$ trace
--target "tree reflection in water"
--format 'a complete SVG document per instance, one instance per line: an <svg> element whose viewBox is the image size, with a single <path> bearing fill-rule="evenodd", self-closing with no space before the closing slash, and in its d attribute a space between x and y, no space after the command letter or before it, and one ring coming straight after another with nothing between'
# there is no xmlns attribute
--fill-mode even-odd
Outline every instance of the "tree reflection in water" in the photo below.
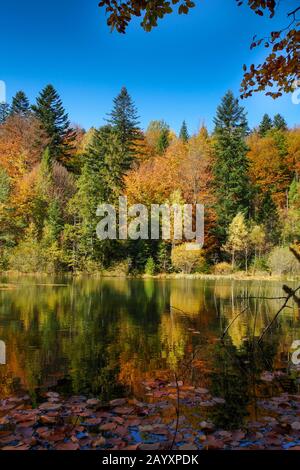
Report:
<svg viewBox="0 0 300 470"><path fill-rule="evenodd" d="M74 394L97 395L104 401L115 397L133 395L146 401L142 382L163 374L172 376L173 372L186 383L209 388L215 396L223 397L227 403L208 412L219 425L225 427L238 427L246 415L255 413L255 399L262 394L274 394L281 384L263 385L258 379L263 371L287 366L287 354L294 339L300 338L300 322L296 308L284 311L275 330L261 348L253 347L256 339L278 308L278 301L249 299L249 311L238 318L228 330L224 344L220 340L223 330L243 307L243 297L278 296L281 292L281 283L193 280L142 280L14 276L1 278L0 337L7 345L7 364L0 366L0 397L13 394L21 390L30 393L33 399L38 399L40 392L50 388L66 395Z"/></svg>

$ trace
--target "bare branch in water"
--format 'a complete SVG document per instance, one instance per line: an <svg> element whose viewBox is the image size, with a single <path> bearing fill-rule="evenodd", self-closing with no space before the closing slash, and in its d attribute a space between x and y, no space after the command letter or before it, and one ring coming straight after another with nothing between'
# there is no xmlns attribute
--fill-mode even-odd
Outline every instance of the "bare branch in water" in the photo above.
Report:
<svg viewBox="0 0 300 470"><path fill-rule="evenodd" d="M300 286L293 290L287 287L288 286L283 286L283 288L286 292L288 291L289 292L285 299L285 301L276 314L271 321L263 331L258 341L258 343L260 343L265 335L270 329L274 323L277 319L281 312L286 308L288 303L290 299L295 297L296 293L300 290Z"/></svg>
<svg viewBox="0 0 300 470"><path fill-rule="evenodd" d="M177 393L177 397L176 416L176 425L172 443L169 450L172 450L175 443L176 438L178 433L179 424L180 406L180 405L179 386L177 377L176 372L174 372L174 376L176 384Z"/></svg>
<svg viewBox="0 0 300 470"><path fill-rule="evenodd" d="M240 312L239 312L229 324L224 331L221 337L221 339L225 339L224 338L229 329L238 317L242 315L247 309L248 311L249 306L247 306Z"/></svg>

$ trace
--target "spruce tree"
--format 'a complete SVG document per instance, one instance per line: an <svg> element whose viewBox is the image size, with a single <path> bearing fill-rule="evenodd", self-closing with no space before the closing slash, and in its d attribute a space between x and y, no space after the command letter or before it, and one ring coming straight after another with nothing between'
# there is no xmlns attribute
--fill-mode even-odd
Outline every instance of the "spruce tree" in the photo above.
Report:
<svg viewBox="0 0 300 470"><path fill-rule="evenodd" d="M230 223L238 212L248 213L249 208L250 190L248 175L248 161L246 156L247 148L245 141L245 137L248 131L248 127L244 108L240 106L238 101L234 96L232 92L228 91L222 100L221 104L217 109L216 119L214 119L216 144L215 148L216 156L214 167L214 180L216 200L217 226L217 236L221 245L224 243L226 238L226 232Z"/></svg>
<svg viewBox="0 0 300 470"><path fill-rule="evenodd" d="M284 131L288 129L287 124L283 116L278 113L274 117L273 125L276 130L280 130Z"/></svg>
<svg viewBox="0 0 300 470"><path fill-rule="evenodd" d="M99 179L101 180L101 194L98 196L105 201L113 201L118 195L123 187L124 182L123 181L124 176L129 169L131 164L131 157L124 149L119 133L114 130L111 125L105 125L95 132L91 145L88 148L85 157L85 161L90 173L97 174Z"/></svg>
<svg viewBox="0 0 300 470"><path fill-rule="evenodd" d="M259 135L262 137L264 137L267 133L269 131L273 128L273 124L272 120L268 114L264 114L263 118L259 126Z"/></svg>
<svg viewBox="0 0 300 470"><path fill-rule="evenodd" d="M165 152L169 145L169 128L163 128L160 133L157 144L157 152L161 155Z"/></svg>
<svg viewBox="0 0 300 470"><path fill-rule="evenodd" d="M30 104L28 99L26 95L23 91L18 91L14 97L13 96L10 112L11 115L17 115L22 116L24 117L29 115L30 111Z"/></svg>
<svg viewBox="0 0 300 470"><path fill-rule="evenodd" d="M189 135L187 127L185 120L184 120L181 127L179 135L179 137L183 142L187 142L189 139Z"/></svg>
<svg viewBox="0 0 300 470"><path fill-rule="evenodd" d="M32 109L41 123L42 127L50 138L49 147L50 153L54 160L61 162L67 167L67 162L74 138L74 134L70 126L68 115L65 111L61 100L57 92L52 85L47 85L40 93L36 101L36 105L32 106Z"/></svg>
<svg viewBox="0 0 300 470"><path fill-rule="evenodd" d="M6 120L9 115L10 110L10 106L5 102L0 102L0 125L5 123Z"/></svg>
<svg viewBox="0 0 300 470"><path fill-rule="evenodd" d="M135 151L135 141L140 138L139 124L139 120L136 107L126 88L127 87L122 87L121 91L117 97L113 101L113 108L109 116L108 122L117 134L125 154L133 156Z"/></svg>
<svg viewBox="0 0 300 470"><path fill-rule="evenodd" d="M88 259L105 264L112 259L112 251L115 243L111 240L98 240L96 232L96 227L99 221L96 215L96 211L99 204L104 203L115 203L123 187L123 177L128 168L128 161L124 155L123 149L120 141L120 137L111 126L107 125L95 131L92 141L88 148L84 157L84 162L81 174L77 181L77 191L70 204L70 211L75 217L77 222L74 225L72 238L77 247L77 261L87 261Z"/></svg>

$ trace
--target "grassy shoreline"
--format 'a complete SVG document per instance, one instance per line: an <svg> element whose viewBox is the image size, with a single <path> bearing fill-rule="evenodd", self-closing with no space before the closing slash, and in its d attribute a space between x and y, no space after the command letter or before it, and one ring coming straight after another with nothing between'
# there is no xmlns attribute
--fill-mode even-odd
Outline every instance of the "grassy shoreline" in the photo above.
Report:
<svg viewBox="0 0 300 470"><path fill-rule="evenodd" d="M5 271L4 271L1 271L0 275L5 276L14 276L23 277L27 276L46 277L52 276L54 277L58 276L71 277L83 277L87 276L90 277L109 278L132 279L142 279L165 280L177 280L181 279L192 280L210 280L255 281L277 281L300 282L300 276L287 276L264 273L256 273L254 274L241 271L229 274L212 274L196 273L192 274L180 273L162 273L153 275L145 274L134 275L123 273L119 273L112 271L103 271L95 272L79 271L71 273L61 272L54 273L38 272Z"/></svg>

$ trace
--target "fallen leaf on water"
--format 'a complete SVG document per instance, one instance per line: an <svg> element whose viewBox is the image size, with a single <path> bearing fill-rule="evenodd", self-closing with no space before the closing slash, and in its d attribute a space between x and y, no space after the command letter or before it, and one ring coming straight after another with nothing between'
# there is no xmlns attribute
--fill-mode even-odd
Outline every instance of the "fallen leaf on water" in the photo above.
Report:
<svg viewBox="0 0 300 470"><path fill-rule="evenodd" d="M139 450L158 450L160 449L160 445L159 443L155 443L151 444L141 443L138 447Z"/></svg>
<svg viewBox="0 0 300 470"><path fill-rule="evenodd" d="M300 429L300 421L296 421L291 424L291 428L296 431L299 431Z"/></svg>
<svg viewBox="0 0 300 470"><path fill-rule="evenodd" d="M79 445L76 443L69 442L65 443L62 443L58 444L55 448L57 450L72 451L77 450L79 449Z"/></svg>
<svg viewBox="0 0 300 470"><path fill-rule="evenodd" d="M48 402L41 404L39 407L40 410L51 410L53 411L61 409L62 406L63 405L54 403Z"/></svg>
<svg viewBox="0 0 300 470"><path fill-rule="evenodd" d="M102 425L101 425L99 429L102 431L111 431L115 429L116 429L117 425L116 423L112 422L110 423L106 423Z"/></svg>
<svg viewBox="0 0 300 470"><path fill-rule="evenodd" d="M129 414L133 412L133 408L127 407L117 407L113 409L113 413L114 412L118 414L124 415L125 414Z"/></svg>
<svg viewBox="0 0 300 470"><path fill-rule="evenodd" d="M198 394L207 394L209 393L208 389L199 387L195 389L195 393Z"/></svg>
<svg viewBox="0 0 300 470"><path fill-rule="evenodd" d="M154 426L150 425L141 425L143 426L139 426L140 433L141 432L152 432L154 430Z"/></svg>
<svg viewBox="0 0 300 470"><path fill-rule="evenodd" d="M62 432L53 432L55 433L50 433L46 436L45 436L48 441L54 442L63 441L65 437L65 434Z"/></svg>
<svg viewBox="0 0 300 470"><path fill-rule="evenodd" d="M47 416L48 415L43 415L39 417L39 420L41 424L55 424L57 420L55 417Z"/></svg>
<svg viewBox="0 0 300 470"><path fill-rule="evenodd" d="M86 402L89 407L94 407L100 405L100 400L96 399L88 399L90 400L86 400L88 401Z"/></svg>
<svg viewBox="0 0 300 470"><path fill-rule="evenodd" d="M110 401L109 404L113 407L124 406L122 405L126 404L127 400L124 398L118 398L120 399L115 399Z"/></svg>
<svg viewBox="0 0 300 470"><path fill-rule="evenodd" d="M59 397L59 393L50 391L46 393L46 396L50 398L57 398Z"/></svg>
<svg viewBox="0 0 300 470"><path fill-rule="evenodd" d="M106 443L106 439L102 436L99 437L95 440L92 442L92 447L103 447Z"/></svg>
<svg viewBox="0 0 300 470"><path fill-rule="evenodd" d="M180 445L180 450L196 450L199 448L194 444L185 444L181 446Z"/></svg>

